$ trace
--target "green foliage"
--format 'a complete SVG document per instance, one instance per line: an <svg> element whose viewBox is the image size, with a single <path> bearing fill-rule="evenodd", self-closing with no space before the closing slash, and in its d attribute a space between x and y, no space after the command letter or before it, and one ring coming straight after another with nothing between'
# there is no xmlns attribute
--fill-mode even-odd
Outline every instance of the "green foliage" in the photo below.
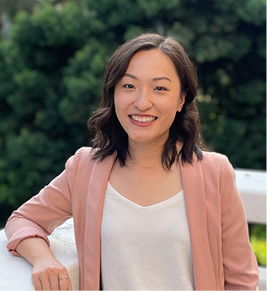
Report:
<svg viewBox="0 0 267 291"><path fill-rule="evenodd" d="M137 0L83 0L79 1L63 1L64 5L52 5L44 1L33 7L18 12L13 20L9 35L0 44L0 210L2 223L11 211L33 195L64 168L64 162L79 147L87 144L91 137L86 128L87 119L98 104L101 91L103 74L106 62L114 49L124 41L143 32L157 32L173 36L183 44L198 68L200 86L198 103L203 127L203 135L210 149L226 154L235 167L258 169L265 169L265 0L227 0L223 1L201 0L151 0L147 1ZM10 1L5 1L5 5L10 5ZM14 9L7 6L8 12Z"/></svg>
<svg viewBox="0 0 267 291"><path fill-rule="evenodd" d="M266 266L266 241L262 239L258 239L257 237L252 237L251 240L251 244L254 252L258 261L258 264L262 266Z"/></svg>
<svg viewBox="0 0 267 291"><path fill-rule="evenodd" d="M250 236L251 238L251 244L254 251L256 255L259 265L266 266L266 226L264 225L253 225L253 228L252 226Z"/></svg>
<svg viewBox="0 0 267 291"><path fill-rule="evenodd" d="M49 5L44 5L42 9L30 15L25 10L17 14L12 27L10 37L0 44L0 100L1 104L0 113L0 149L2 154L0 160L0 206L3 223L11 211L33 195L63 169L65 160L80 146L88 144L89 136L86 126L86 121L98 102L98 98L101 94L101 82L108 54L104 46L93 38L92 33L97 25L91 24L90 17L85 15L77 5L71 3L60 11Z"/></svg>

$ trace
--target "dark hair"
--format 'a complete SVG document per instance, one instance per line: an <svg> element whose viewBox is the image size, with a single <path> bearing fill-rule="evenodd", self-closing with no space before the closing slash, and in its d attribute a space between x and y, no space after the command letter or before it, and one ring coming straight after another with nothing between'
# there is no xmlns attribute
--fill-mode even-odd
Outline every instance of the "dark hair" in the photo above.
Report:
<svg viewBox="0 0 267 291"><path fill-rule="evenodd" d="M96 149L93 157L103 159L115 152L117 153L117 158L123 167L128 153L128 137L118 120L115 112L114 101L114 87L124 75L128 67L130 61L134 54L142 50L148 50L156 48L162 51L172 60L174 64L181 83L182 91L187 93L183 107L181 112L177 112L174 120L170 128L169 136L164 146L162 154L162 164L165 169L170 169L172 164L177 160L180 155L183 163L192 163L193 157L193 152L195 152L198 159L202 159L202 153L200 145L201 140L200 131L200 124L198 110L194 101L197 93L197 76L196 69L188 57L183 48L177 41L170 37L166 37L156 34L143 34L119 46L111 57L107 64L104 76L103 93L100 108L94 112L88 123L88 128L96 133L93 143L93 148ZM179 153L177 153L177 142L181 143L182 147Z"/></svg>

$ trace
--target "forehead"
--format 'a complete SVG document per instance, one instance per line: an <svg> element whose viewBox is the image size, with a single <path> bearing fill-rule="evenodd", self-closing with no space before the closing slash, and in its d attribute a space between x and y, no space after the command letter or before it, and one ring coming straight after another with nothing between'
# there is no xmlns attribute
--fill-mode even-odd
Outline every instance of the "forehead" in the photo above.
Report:
<svg viewBox="0 0 267 291"><path fill-rule="evenodd" d="M148 72L152 74L155 73L153 74L159 73L167 75L177 75L176 69L174 64L170 57L165 53L158 49L151 49L149 50L141 50L134 54L129 63L128 67L126 71L129 72L135 71L137 73Z"/></svg>

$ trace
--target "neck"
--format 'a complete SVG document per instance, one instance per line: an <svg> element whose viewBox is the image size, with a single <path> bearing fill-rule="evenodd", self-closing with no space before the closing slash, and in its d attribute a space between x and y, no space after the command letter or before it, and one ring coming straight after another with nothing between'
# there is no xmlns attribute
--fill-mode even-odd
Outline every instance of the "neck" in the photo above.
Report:
<svg viewBox="0 0 267 291"><path fill-rule="evenodd" d="M161 145L156 145L158 146L153 145L139 144L138 146L136 145L129 144L129 155L127 159L128 165L131 164L135 166L139 166L140 167L149 169L162 167L161 159L163 146Z"/></svg>

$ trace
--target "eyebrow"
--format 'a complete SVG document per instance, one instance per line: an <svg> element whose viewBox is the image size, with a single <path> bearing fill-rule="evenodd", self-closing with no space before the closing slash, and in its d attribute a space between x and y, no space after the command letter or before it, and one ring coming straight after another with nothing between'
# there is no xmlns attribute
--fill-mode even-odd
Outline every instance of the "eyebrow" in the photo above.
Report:
<svg viewBox="0 0 267 291"><path fill-rule="evenodd" d="M165 76L160 76L162 77L156 77L152 79L153 81L166 80L170 82L171 82L171 78L170 80L169 78ZM138 80L138 78L134 75L129 73L125 73L125 74L124 76L132 78L136 80Z"/></svg>

